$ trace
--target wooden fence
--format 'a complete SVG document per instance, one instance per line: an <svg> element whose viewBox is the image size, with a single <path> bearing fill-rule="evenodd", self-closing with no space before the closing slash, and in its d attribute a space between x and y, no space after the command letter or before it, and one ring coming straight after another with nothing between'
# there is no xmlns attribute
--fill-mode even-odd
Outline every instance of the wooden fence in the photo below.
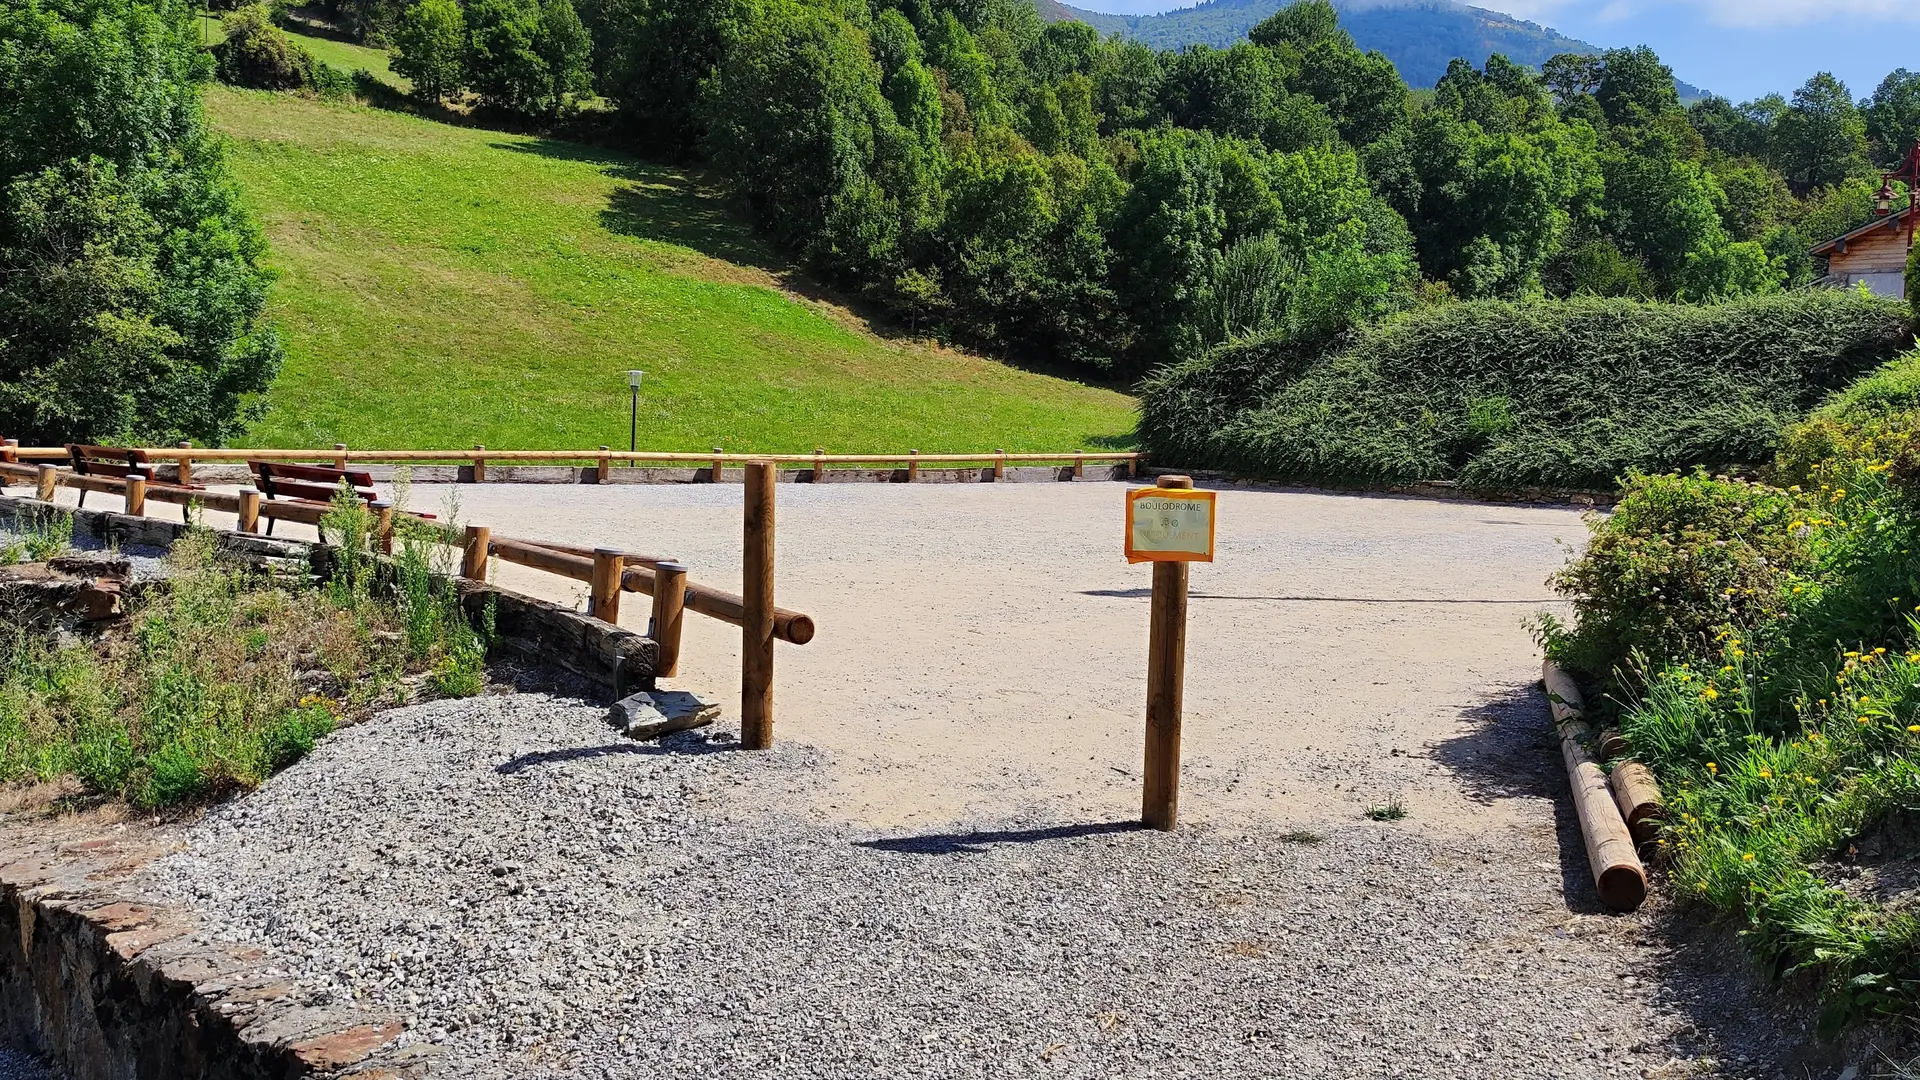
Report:
<svg viewBox="0 0 1920 1080"><path fill-rule="evenodd" d="M690 611L743 628L742 743L758 750L772 745L772 644L776 640L803 646L814 638L815 624L810 616L773 605L775 463L756 459L745 462L746 502L743 525L744 596L690 582L684 565L654 556L494 536L486 526L457 526L397 511L389 501L372 502L374 543L390 554L399 519L462 551L461 575L485 582L491 557L589 584L591 616L617 626L622 593L643 593L652 599L652 637L660 649L655 675L672 677L677 671L684 611ZM322 503L266 500L258 490L220 492L145 479L84 475L48 464L31 465L15 459L45 453L11 447L0 458L0 487L13 480L32 481L38 501L53 502L60 487L121 496L127 516L144 516L149 501L234 514L237 532L258 533L262 519L292 521L318 527L331 508ZM256 451L194 451L196 457L208 453L252 454ZM189 476L191 465L182 461L180 476Z"/></svg>
<svg viewBox="0 0 1920 1080"><path fill-rule="evenodd" d="M487 464L543 464L594 466L601 481L609 479L616 465L664 464L696 467L716 483L726 479L728 467L757 462L810 467L813 480L820 481L832 466L903 465L907 482L915 481L922 466L971 465L991 467L994 480L1003 480L1008 464L1070 464L1077 479L1090 462L1125 466L1129 477L1136 475L1143 455L1136 452L1009 453L1003 450L970 454L921 454L917 449L895 454L829 454L820 448L809 454L729 454L718 448L707 454L648 451L619 451L603 446L593 450L490 450L482 446L466 450L357 450L340 443L328 449L264 449L198 448L182 444L172 447L140 448L152 462L175 464L177 481L188 482L195 462L232 464L250 461L309 462L345 469L349 463L386 464L463 464L471 466L473 482L485 482ZM14 439L0 444L0 464L69 460L66 447L23 447Z"/></svg>

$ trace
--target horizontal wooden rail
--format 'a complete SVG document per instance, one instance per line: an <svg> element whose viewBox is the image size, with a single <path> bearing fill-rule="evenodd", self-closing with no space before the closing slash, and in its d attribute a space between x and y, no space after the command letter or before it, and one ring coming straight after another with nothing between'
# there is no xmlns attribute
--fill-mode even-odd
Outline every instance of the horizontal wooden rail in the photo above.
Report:
<svg viewBox="0 0 1920 1080"><path fill-rule="evenodd" d="M552 550L591 559L596 550L591 547L554 543L540 542L539 546ZM624 565L645 567L650 569L662 562L674 561L661 557L623 552Z"/></svg>
<svg viewBox="0 0 1920 1080"><path fill-rule="evenodd" d="M544 545L493 536L490 545L491 554L504 560L581 581L591 582L593 577L593 559L555 550Z"/></svg>
<svg viewBox="0 0 1920 1080"><path fill-rule="evenodd" d="M685 595L685 608L736 626L745 625L746 607L744 597L688 582ZM807 644L815 636L815 626L811 617L802 613L776 607L774 611L774 636L780 640L797 645ZM624 571L621 584L623 591L640 593L650 596L654 595L655 575L651 568L633 567Z"/></svg>
<svg viewBox="0 0 1920 1080"><path fill-rule="evenodd" d="M772 454L575 450L510 450L492 449L432 450L268 449L162 447L142 449L153 462L242 462L246 461L406 463L419 462L576 462L590 466L604 458L620 462L665 462L698 464L710 467L715 462L738 464L754 461L771 461L782 464L959 464L968 463L1113 462L1136 461L1145 455L1137 452L957 453L933 454L906 452L890 454ZM69 459L66 448L21 447L15 453L20 461Z"/></svg>

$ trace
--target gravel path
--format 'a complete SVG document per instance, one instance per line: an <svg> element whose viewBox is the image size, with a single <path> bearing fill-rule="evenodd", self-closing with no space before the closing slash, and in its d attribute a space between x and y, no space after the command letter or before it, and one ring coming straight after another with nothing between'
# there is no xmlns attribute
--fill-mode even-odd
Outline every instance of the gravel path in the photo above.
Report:
<svg viewBox="0 0 1920 1080"><path fill-rule="evenodd" d="M1537 653L1522 625L1582 524L1570 510L1230 490L1221 496L1220 563L1195 568L1181 832L1137 832L1147 572L1119 558L1119 484L781 488L779 599L820 623L814 644L779 650L777 751L748 755L694 733L653 748L614 738L596 707L529 694L412 706L335 735L288 773L182 831L183 851L150 870L149 884L193 906L213 938L263 944L285 959L309 995L411 1017L407 1040L442 1048L442 1075L461 1077L1514 1077L1833 1077L1840 1071L1792 1035L1809 1029L1748 987L1739 957L1657 903L1624 919L1599 912L1538 690ZM696 581L738 586L738 487L497 487L462 488L463 516L508 535L618 546L687 559ZM736 722L738 630L690 616L680 684L721 694ZM564 599L569 585L497 565L503 584ZM1403 821L1369 822L1361 811L1394 798L1411 812Z"/></svg>
<svg viewBox="0 0 1920 1080"><path fill-rule="evenodd" d="M36 1058L20 1052L0 1047L0 1080L56 1080L56 1075Z"/></svg>

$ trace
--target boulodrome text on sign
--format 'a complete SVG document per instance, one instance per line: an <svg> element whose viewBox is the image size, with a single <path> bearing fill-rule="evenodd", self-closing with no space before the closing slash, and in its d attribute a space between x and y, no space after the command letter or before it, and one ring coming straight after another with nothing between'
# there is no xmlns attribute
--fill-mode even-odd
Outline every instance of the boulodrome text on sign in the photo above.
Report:
<svg viewBox="0 0 1920 1080"><path fill-rule="evenodd" d="M1125 554L1129 562L1213 562L1216 492L1155 487L1136 489L1128 493Z"/></svg>

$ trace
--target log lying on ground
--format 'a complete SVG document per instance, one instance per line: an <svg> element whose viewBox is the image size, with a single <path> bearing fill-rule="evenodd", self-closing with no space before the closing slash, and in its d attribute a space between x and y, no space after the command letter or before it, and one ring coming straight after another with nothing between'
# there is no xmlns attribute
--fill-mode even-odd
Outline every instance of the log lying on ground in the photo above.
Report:
<svg viewBox="0 0 1920 1080"><path fill-rule="evenodd" d="M1662 793L1650 769L1638 761L1629 759L1617 763L1609 774L1609 781L1615 803L1636 842L1645 845L1657 836L1664 813Z"/></svg>
<svg viewBox="0 0 1920 1080"><path fill-rule="evenodd" d="M1612 796L1606 775L1585 744L1595 735L1584 719L1582 698L1572 680L1550 660L1544 664L1544 681L1571 783L1573 797L1595 885L1603 904L1616 911L1628 912L1637 909L1646 895L1646 877L1632 836Z"/></svg>

